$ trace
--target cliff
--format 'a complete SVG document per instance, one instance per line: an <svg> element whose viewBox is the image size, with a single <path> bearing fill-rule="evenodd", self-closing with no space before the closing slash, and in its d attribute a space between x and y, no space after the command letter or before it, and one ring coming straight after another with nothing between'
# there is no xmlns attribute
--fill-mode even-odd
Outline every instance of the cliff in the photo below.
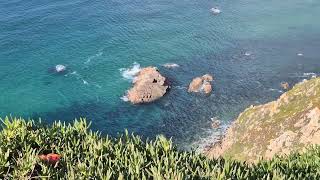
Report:
<svg viewBox="0 0 320 180"><path fill-rule="evenodd" d="M256 161L261 158L268 159L272 158L275 155L286 155L292 152L303 152L309 145L320 144L320 78L315 78L295 85L290 91L283 94L278 100L262 105L249 107L242 113L239 116L227 131L225 136L221 142L217 143L209 150L205 153L210 157L216 157L221 156L241 160L252 161Z"/></svg>

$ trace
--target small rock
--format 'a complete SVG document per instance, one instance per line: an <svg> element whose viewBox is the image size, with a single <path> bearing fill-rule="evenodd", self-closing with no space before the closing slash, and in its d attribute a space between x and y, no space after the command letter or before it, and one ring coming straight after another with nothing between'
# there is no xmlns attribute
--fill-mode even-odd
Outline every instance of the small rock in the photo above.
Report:
<svg viewBox="0 0 320 180"><path fill-rule="evenodd" d="M204 81L208 81L209 82L213 81L213 76L209 74L206 74L202 76L202 78Z"/></svg>
<svg viewBox="0 0 320 180"><path fill-rule="evenodd" d="M212 128L219 128L221 124L222 123L218 120L214 118L211 118L211 122L212 120L211 124Z"/></svg>
<svg viewBox="0 0 320 180"><path fill-rule="evenodd" d="M289 83L287 82L283 82L280 84L281 86L284 90L288 90L290 87Z"/></svg>
<svg viewBox="0 0 320 180"><path fill-rule="evenodd" d="M66 66L60 64L55 66L55 71L58 73L64 72L66 70Z"/></svg>
<svg viewBox="0 0 320 180"><path fill-rule="evenodd" d="M211 93L212 89L212 86L210 82L213 81L213 77L211 75L207 74L206 74L201 77L197 77L193 79L189 86L188 91L189 92L205 92L203 93L207 94Z"/></svg>

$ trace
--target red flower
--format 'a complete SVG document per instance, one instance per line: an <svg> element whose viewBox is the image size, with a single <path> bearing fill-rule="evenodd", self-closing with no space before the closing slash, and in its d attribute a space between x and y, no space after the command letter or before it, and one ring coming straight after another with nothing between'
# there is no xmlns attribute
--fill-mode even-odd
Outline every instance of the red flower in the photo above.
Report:
<svg viewBox="0 0 320 180"><path fill-rule="evenodd" d="M60 160L61 159L61 155L53 153L49 153L51 154L43 155L44 154L40 155L39 156L39 157L41 160L46 162L52 165L56 165Z"/></svg>

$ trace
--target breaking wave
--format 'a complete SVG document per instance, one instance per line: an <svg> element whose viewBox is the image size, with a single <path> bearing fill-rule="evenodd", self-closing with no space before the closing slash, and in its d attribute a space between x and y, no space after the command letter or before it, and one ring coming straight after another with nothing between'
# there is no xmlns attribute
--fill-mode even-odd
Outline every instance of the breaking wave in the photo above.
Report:
<svg viewBox="0 0 320 180"><path fill-rule="evenodd" d="M139 64L135 62L134 62L132 66L128 68L121 68L120 71L123 78L127 80L132 81L134 80L136 75L140 72L141 69L140 64Z"/></svg>

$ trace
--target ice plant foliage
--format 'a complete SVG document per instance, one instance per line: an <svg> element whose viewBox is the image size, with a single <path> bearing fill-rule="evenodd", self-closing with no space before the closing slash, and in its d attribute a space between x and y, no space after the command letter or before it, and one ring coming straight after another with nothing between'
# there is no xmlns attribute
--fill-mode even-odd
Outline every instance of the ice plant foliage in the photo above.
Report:
<svg viewBox="0 0 320 180"><path fill-rule="evenodd" d="M150 140L144 141L138 136L125 134L116 138L101 135L88 129L89 126L84 119L75 120L73 124L67 124L59 122L55 122L50 126L44 126L42 124L15 118L6 118L2 120L2 129L0 133L0 179L178 179L290 179L320 179L320 147L314 147L302 154L293 154L287 157L276 157L269 161L262 160L256 164L249 165L244 162L235 161L230 159L208 159L204 156L194 152L178 151L171 141L161 136L152 141Z"/></svg>

